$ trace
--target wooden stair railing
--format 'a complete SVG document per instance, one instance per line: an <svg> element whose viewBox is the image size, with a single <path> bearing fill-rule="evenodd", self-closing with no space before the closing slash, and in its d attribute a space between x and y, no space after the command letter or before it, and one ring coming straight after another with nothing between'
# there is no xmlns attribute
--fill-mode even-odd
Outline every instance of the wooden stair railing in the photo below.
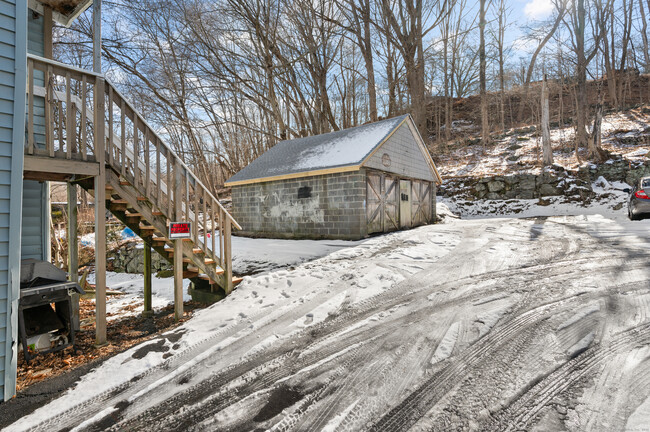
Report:
<svg viewBox="0 0 650 432"><path fill-rule="evenodd" d="M232 290L233 280L232 267L231 230L242 229L215 197L116 88L101 75L28 54L28 106L26 154L91 162L96 161L94 126L98 121L104 121L105 139L105 159L107 167L107 206L118 218L127 216L122 209L126 207L135 209L147 223L145 229L133 230L146 240L150 239L152 231L158 232L164 239L169 221L186 221L192 223L191 242L183 242L183 253L206 277L215 282L228 293ZM153 248L169 259L164 247ZM122 220L130 226L136 218ZM98 107L105 106L104 112L98 112ZM93 186L88 183L85 187L89 190Z"/></svg>

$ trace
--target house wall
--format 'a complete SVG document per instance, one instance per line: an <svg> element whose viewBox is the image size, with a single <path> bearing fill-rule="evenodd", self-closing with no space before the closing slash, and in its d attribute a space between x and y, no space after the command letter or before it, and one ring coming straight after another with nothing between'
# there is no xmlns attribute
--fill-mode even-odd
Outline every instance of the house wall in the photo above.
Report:
<svg viewBox="0 0 650 432"><path fill-rule="evenodd" d="M23 202L21 244L21 259L31 258L36 259L49 260L50 255L49 204L49 183L25 180L23 186ZM27 50L29 54L44 56L44 17L29 10L27 32ZM34 114L35 142L36 146L45 148L45 138L44 97L34 97ZM39 71L40 77L36 76L36 85L43 85L42 75Z"/></svg>
<svg viewBox="0 0 650 432"><path fill-rule="evenodd" d="M15 393L17 350L17 310L19 294L20 243L22 198L22 173L24 149L26 88L26 48L27 7L25 1L7 0L0 0L0 394L3 400L11 398Z"/></svg>
<svg viewBox="0 0 650 432"><path fill-rule="evenodd" d="M405 178L413 178L423 180L434 181L434 177L428 164L414 136L406 121L400 126L380 148L376 151L364 165L364 167L373 168L381 171L393 173ZM391 162L388 165L384 164L383 158L386 153Z"/></svg>
<svg viewBox="0 0 650 432"><path fill-rule="evenodd" d="M23 187L23 204L22 221L21 244L21 259L26 259L31 258L41 260L49 260L50 251L49 250L49 219L47 210L49 201L48 193L49 189L44 182L24 180Z"/></svg>
<svg viewBox="0 0 650 432"><path fill-rule="evenodd" d="M43 16L34 12L30 9L28 15L28 25L27 29L28 41L28 53L44 57L44 20ZM34 141L36 148L45 149L45 98L38 96L34 96ZM44 87L44 75L42 71L35 71L35 86L40 87Z"/></svg>
<svg viewBox="0 0 650 432"><path fill-rule="evenodd" d="M236 186L232 187L233 216L243 228L242 235L278 238L311 238L360 239L366 235L365 208L366 187L365 170L355 172L330 174L317 176ZM310 188L311 198L298 198L299 188Z"/></svg>

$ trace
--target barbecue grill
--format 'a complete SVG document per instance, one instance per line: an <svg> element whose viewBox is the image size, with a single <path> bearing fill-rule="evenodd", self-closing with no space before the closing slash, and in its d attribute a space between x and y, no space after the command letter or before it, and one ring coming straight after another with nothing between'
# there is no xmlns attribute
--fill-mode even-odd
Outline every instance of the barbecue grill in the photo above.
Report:
<svg viewBox="0 0 650 432"><path fill-rule="evenodd" d="M58 351L74 344L74 331L72 323L73 316L71 294L84 294L78 283L67 281L66 273L49 262L31 259L21 261L19 314L18 316L20 337L26 362L30 360L36 356L29 351L28 338L38 335L49 334L50 348L37 352L41 354Z"/></svg>

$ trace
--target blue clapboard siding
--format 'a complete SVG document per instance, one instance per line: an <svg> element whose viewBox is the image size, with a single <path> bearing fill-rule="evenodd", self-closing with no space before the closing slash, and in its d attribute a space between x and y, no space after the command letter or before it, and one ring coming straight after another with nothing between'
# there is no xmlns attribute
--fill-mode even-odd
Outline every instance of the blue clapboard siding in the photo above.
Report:
<svg viewBox="0 0 650 432"><path fill-rule="evenodd" d="M15 394L16 366L16 346L11 342L16 340L17 330L16 313L18 293L18 277L20 246L19 242L22 183L22 168L24 117L21 107L25 105L25 69L27 8L25 0L0 0L0 390L1 400L6 400Z"/></svg>
<svg viewBox="0 0 650 432"><path fill-rule="evenodd" d="M15 24L15 9L8 1L0 0L0 51L0 103L13 105L14 97ZM7 230L0 238L0 244L8 248L9 242L8 236L11 180L7 181L6 175L10 173L12 149L13 123L13 111L0 113L0 146L4 161L0 165L0 174L4 177L0 181L0 209L1 229ZM0 277L4 278L0 286L0 394L4 395L7 332L9 326L7 308L7 301L9 297L8 270L8 254L0 255L2 262L2 269L0 269Z"/></svg>
<svg viewBox="0 0 650 432"><path fill-rule="evenodd" d="M45 209L44 191L45 183L40 183L36 181L25 180L23 184L23 202L22 223L21 246L21 259L45 259L47 256L44 246L45 240L49 233L45 232L45 227L44 222L46 214Z"/></svg>
<svg viewBox="0 0 650 432"><path fill-rule="evenodd" d="M21 239L21 259L46 259L48 255L46 250L49 243L46 239L49 234L46 229L47 211L44 200L47 189L47 183L41 183L34 181L24 181L23 190L22 230ZM28 16L27 39L27 48L29 54L44 56L44 21L42 16L30 12ZM44 133L45 128L44 115L44 97L34 97L34 124L36 145L44 147L45 138ZM41 80L36 80L35 85L43 85L41 73Z"/></svg>

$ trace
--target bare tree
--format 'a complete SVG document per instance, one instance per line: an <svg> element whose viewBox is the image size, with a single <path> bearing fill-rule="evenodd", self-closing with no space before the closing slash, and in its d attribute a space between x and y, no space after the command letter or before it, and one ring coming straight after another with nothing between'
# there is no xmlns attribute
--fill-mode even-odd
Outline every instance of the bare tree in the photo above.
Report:
<svg viewBox="0 0 650 432"><path fill-rule="evenodd" d="M500 128L502 132L505 131L505 53L506 49L505 44L506 29L508 25L507 21L510 9L508 8L505 0L499 0L497 7L498 25L495 39L498 57L499 73L499 110Z"/></svg>
<svg viewBox="0 0 650 432"><path fill-rule="evenodd" d="M576 132L575 145L576 159L580 159L578 151L580 147L588 147L588 158L596 160L603 160L606 156L605 152L592 140L588 140L588 134L586 129L588 112L587 87L587 67L597 53L599 48L599 44L603 34L600 22L602 18L598 12L606 9L600 7L596 8L595 21L592 26L592 30L594 34L592 47L588 49L585 47L586 29L586 21L587 15L585 5L585 0L576 0L571 3L571 25L569 28L573 35L573 46L576 57L576 79L577 83L576 96Z"/></svg>
<svg viewBox="0 0 650 432"><path fill-rule="evenodd" d="M485 15L486 0L480 0L480 19L479 23L480 41L479 53L480 63L480 86L481 108L481 133L483 149L485 151L490 141L490 133L488 115L487 84L486 73L486 62L485 39L485 28L486 24Z"/></svg>
<svg viewBox="0 0 650 432"><path fill-rule="evenodd" d="M446 5L450 0L439 1L411 0L398 1L388 0L379 0L382 14L388 25L381 28L383 34L399 51L403 59L406 75L406 81L410 97L411 109L416 125L423 137L429 136L426 127L425 84L425 63L423 41L427 34L437 27L447 10ZM423 9L428 12L423 16Z"/></svg>
<svg viewBox="0 0 650 432"><path fill-rule="evenodd" d="M523 96L519 108L519 118L523 117L524 106L527 100L528 91L533 74L537 58L550 39L551 39L559 27L563 20L567 11L567 0L553 0L556 14L553 23L539 43L532 55L528 65L523 83Z"/></svg>
<svg viewBox="0 0 650 432"><path fill-rule="evenodd" d="M641 22L642 27L640 31L643 43L643 53L645 62L644 69L646 73L650 73L650 48L648 40L648 30L647 32L648 24L648 18L646 18L646 14L644 8L644 4L643 0L639 0L639 11ZM650 14L650 1L648 1L648 10Z"/></svg>
<svg viewBox="0 0 650 432"><path fill-rule="evenodd" d="M549 166L553 164L553 153L551 144L550 133L549 97L549 91L547 83L547 78L545 73L542 84L541 101L541 120L542 138L543 160L543 166Z"/></svg>

